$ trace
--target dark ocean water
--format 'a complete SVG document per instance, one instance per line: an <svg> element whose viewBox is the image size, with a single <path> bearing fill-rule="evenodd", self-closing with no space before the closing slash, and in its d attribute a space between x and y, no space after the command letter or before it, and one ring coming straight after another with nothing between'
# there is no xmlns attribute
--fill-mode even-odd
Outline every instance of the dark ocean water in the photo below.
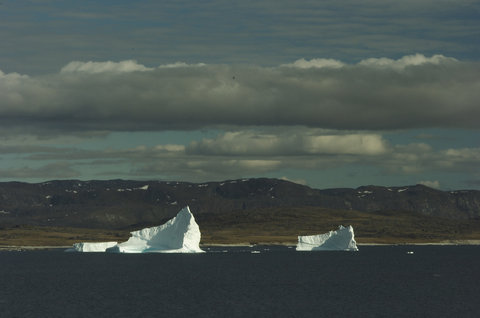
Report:
<svg viewBox="0 0 480 318"><path fill-rule="evenodd" d="M251 248L212 248L206 254L134 254L68 253L57 251L0 252L0 317L391 317L480 317L480 246L390 246L360 247L360 252L296 252L285 247L257 247ZM255 249L262 253L249 253Z"/></svg>

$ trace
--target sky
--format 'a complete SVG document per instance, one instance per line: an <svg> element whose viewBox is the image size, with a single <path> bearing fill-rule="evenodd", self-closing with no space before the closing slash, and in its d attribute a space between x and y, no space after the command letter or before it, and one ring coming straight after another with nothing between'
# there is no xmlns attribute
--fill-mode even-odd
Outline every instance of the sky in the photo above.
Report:
<svg viewBox="0 0 480 318"><path fill-rule="evenodd" d="M0 181L42 182L57 179L109 179L158 180L200 182L262 177L280 178L317 188L357 187L363 185L398 186L421 184L443 190L480 189L480 1L462 0L338 0L146 1L1 0L0 5Z"/></svg>

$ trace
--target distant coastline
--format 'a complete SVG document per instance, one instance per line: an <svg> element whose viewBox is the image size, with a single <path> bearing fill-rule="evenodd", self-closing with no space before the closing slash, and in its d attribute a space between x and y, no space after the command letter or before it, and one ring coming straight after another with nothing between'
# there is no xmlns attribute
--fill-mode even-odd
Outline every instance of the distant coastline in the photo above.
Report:
<svg viewBox="0 0 480 318"><path fill-rule="evenodd" d="M371 242L365 243L357 243L358 247L367 246L430 246L428 245L437 246L444 246L467 245L480 245L480 240L444 240L446 241L434 242L412 242L390 243ZM51 250L66 249L71 247L71 245L40 245L36 246L32 245L25 246L3 245L5 246L0 245L0 251L22 251L45 250ZM297 245L289 242L284 243L278 242L266 242L264 243L260 242L255 244L241 243L207 243L199 245L203 248L210 247L252 247L262 245L266 246L271 245L278 245L294 247Z"/></svg>

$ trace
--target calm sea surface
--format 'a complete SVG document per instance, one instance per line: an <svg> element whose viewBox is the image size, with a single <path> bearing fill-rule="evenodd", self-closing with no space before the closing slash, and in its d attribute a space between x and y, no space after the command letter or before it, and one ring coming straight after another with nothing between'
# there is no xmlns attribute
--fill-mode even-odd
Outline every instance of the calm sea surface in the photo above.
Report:
<svg viewBox="0 0 480 318"><path fill-rule="evenodd" d="M252 248L210 248L206 254L129 254L67 253L60 251L0 252L0 317L256 317L480 317L480 246L392 246L360 247L360 252L297 252L286 247L257 246ZM250 253L254 250L261 253Z"/></svg>

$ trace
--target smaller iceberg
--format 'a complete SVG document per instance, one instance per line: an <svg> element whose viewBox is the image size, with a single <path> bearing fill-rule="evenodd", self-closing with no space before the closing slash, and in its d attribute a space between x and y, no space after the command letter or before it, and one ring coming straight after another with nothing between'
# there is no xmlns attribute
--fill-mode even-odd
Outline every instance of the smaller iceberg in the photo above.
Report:
<svg viewBox="0 0 480 318"><path fill-rule="evenodd" d="M337 231L331 231L327 233L317 235L305 236L298 236L298 241L296 249L298 251L330 251L334 250L345 251L358 251L358 250L354 236L354 232L352 226L345 227L340 225Z"/></svg>
<svg viewBox="0 0 480 318"><path fill-rule="evenodd" d="M66 252L105 252L107 248L113 247L113 246L117 245L117 242L98 242L92 243L88 242L84 242L82 243L77 243L73 244L73 247L66 250Z"/></svg>
<svg viewBox="0 0 480 318"><path fill-rule="evenodd" d="M199 253L203 252L199 246L201 235L198 224L195 221L195 219L188 206L179 211L177 215L162 225L131 232L131 237L125 242L117 244L107 249L106 252L121 253Z"/></svg>

